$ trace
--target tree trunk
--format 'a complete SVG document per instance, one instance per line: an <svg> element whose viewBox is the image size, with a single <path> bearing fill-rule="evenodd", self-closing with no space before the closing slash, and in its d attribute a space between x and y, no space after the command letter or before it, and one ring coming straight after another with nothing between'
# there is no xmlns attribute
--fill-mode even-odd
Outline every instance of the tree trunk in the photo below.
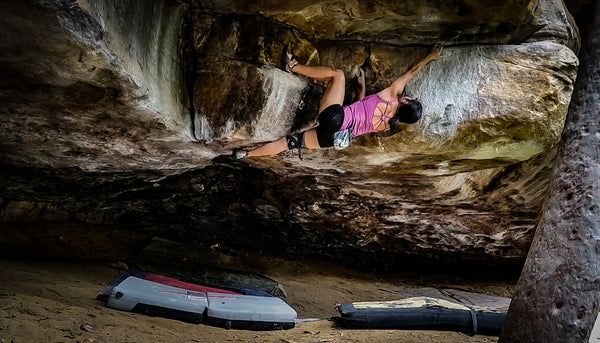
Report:
<svg viewBox="0 0 600 343"><path fill-rule="evenodd" d="M592 23L580 55L580 66L553 174L547 199L541 214L540 221L505 322L499 342L575 342L580 343L587 342L599 311L600 291L600 77L600 5L595 5Z"/></svg>

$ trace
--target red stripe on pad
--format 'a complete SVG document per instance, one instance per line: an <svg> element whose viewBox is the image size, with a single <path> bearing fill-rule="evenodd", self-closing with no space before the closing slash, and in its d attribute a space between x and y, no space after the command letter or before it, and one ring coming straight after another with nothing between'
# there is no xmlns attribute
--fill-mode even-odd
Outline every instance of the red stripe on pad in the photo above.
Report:
<svg viewBox="0 0 600 343"><path fill-rule="evenodd" d="M204 292L210 292L226 294L242 294L236 292L209 287L195 284L184 282L177 279L161 275L155 274L148 274L144 276L145 280L154 282L175 287L191 291Z"/></svg>

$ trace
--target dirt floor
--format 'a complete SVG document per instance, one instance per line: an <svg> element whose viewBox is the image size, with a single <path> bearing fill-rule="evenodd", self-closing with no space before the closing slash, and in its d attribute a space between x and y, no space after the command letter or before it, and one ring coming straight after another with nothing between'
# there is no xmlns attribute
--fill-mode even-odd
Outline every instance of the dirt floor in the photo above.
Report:
<svg viewBox="0 0 600 343"><path fill-rule="evenodd" d="M200 324L190 324L174 320L146 316L107 308L104 303L96 299L97 292L109 283L118 271L111 267L99 265L0 260L2 279L0 283L0 343L45 342L288 342L497 342L497 337L477 335L473 336L455 332L437 331L373 330L354 330L346 329L327 319L339 315L335 309L336 304L358 301L391 300L399 297L390 291L412 287L456 287L464 290L509 297L517 280L466 279L453 276L391 275L375 275L320 263L306 263L274 261L264 273L281 283L286 289L289 303L298 313L298 318L323 318L319 321L298 323L294 329L282 331L262 332L223 329ZM95 332L88 332L82 329L82 325L89 325Z"/></svg>

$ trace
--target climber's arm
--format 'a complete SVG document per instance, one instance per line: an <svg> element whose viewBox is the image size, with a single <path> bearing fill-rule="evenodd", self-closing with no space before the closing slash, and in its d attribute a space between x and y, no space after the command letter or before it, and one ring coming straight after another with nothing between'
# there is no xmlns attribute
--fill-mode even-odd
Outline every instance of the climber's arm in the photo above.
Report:
<svg viewBox="0 0 600 343"><path fill-rule="evenodd" d="M361 100L366 96L366 90L365 73L363 69L359 67L358 74L359 94L358 96L360 101Z"/></svg>
<svg viewBox="0 0 600 343"><path fill-rule="evenodd" d="M442 47L440 44L436 44L427 56L410 66L407 71L394 81L390 86L383 90L379 93L382 98L388 100L395 100L398 96L402 94L406 85L410 79L416 75L426 65L431 61L438 59L441 55Z"/></svg>
<svg viewBox="0 0 600 343"><path fill-rule="evenodd" d="M366 88L364 84L362 85L360 85L359 93L358 95L358 99L359 101L365 98L366 94Z"/></svg>

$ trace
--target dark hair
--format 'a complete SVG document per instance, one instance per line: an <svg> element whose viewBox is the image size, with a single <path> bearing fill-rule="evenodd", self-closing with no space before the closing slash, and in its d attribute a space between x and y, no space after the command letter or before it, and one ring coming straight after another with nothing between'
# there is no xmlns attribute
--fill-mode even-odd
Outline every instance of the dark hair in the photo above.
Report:
<svg viewBox="0 0 600 343"><path fill-rule="evenodd" d="M416 122L420 119L422 111L422 106L420 102L415 99L410 99L407 103L403 105L401 104L398 108L395 116L389 120L390 130L394 131L396 127L400 122L410 124L412 124Z"/></svg>

